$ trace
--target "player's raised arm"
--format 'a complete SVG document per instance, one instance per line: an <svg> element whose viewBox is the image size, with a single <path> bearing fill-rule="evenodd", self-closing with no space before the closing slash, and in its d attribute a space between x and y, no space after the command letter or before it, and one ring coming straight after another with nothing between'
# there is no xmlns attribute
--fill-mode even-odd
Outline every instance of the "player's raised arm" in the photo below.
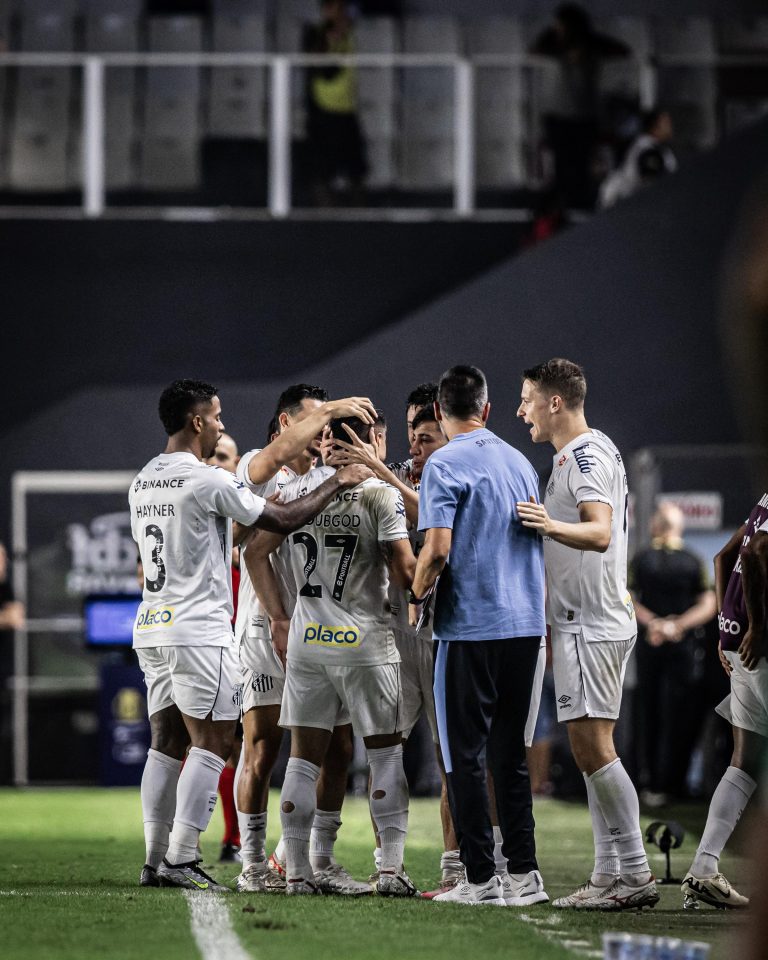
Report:
<svg viewBox="0 0 768 960"><path fill-rule="evenodd" d="M293 423L283 431L262 450L253 456L248 463L248 478L252 484L259 485L268 481L282 466L298 457L322 431L325 426L333 419L346 416L359 417L363 422L373 424L376 417L376 411L370 399L365 397L350 397L339 400L326 401L302 420Z"/></svg>
<svg viewBox="0 0 768 960"><path fill-rule="evenodd" d="M305 496L287 503L265 502L263 511L254 524L257 528L285 535L297 529L312 520L333 498L341 490L352 488L371 477L371 472L366 468L359 465L350 465L339 470L314 490Z"/></svg>
<svg viewBox="0 0 768 960"><path fill-rule="evenodd" d="M371 430L371 442L366 445L345 423L343 427L350 439L348 443L338 439L334 441L336 449L329 461L332 465L341 465L358 463L368 467L379 478L393 486L402 495L408 523L414 527L418 520L419 494L405 483L390 470L383 461L376 444L375 432Z"/></svg>

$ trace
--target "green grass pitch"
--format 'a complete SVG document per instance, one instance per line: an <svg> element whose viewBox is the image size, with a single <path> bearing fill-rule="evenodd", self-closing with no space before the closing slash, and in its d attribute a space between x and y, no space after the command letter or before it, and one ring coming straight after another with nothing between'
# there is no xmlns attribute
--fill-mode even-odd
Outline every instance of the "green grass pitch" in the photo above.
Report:
<svg viewBox="0 0 768 960"><path fill-rule="evenodd" d="M143 854L139 797L137 789L58 789L0 790L0 848L3 852L0 888L0 955L6 960L119 960L193 960L199 956L191 931L188 905L181 891L137 887ZM713 960L729 958L738 927L746 919L706 908L684 914L678 887L663 887L661 903L652 911L616 915L572 914L541 905L528 908L477 908L435 905L426 901L394 901L372 897L357 901L338 897L292 898L270 895L233 895L225 899L238 937L252 960L366 960L373 958L434 960L499 957L515 960L556 960L601 956L600 935L607 930L623 930L713 942ZM537 832L541 869L551 897L567 893L586 878L591 864L591 832L586 807L552 800L536 801ZM436 800L413 800L406 856L407 870L420 889L432 889L439 874L440 834ZM347 798L336 856L361 879L370 874L373 845L365 800ZM673 867L682 874L691 859L706 810L694 806L673 811L689 832L682 848L674 853ZM726 853L722 868L737 887L745 886L748 871L742 858ZM222 830L218 810L202 844L207 863L214 863ZM275 842L279 826L276 793L270 807L270 844ZM220 881L231 881L238 870L232 865L214 866L211 871ZM664 861L656 850L651 867L662 875Z"/></svg>

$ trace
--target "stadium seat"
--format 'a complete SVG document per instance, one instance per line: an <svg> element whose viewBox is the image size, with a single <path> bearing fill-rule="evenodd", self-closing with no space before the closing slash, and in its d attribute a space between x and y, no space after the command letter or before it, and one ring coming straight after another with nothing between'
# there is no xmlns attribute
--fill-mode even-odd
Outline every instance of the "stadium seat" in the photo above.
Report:
<svg viewBox="0 0 768 960"><path fill-rule="evenodd" d="M262 138L266 136L265 114L266 82L266 68L240 67L212 67L209 94L207 133L215 137ZM212 31L213 49L217 52L262 52L266 50L266 22L264 16L215 13L213 20Z"/></svg>
<svg viewBox="0 0 768 960"><path fill-rule="evenodd" d="M68 160L73 71L69 68L55 67L23 67L18 69L15 94L13 128L9 150L9 185L19 189L63 190L70 186L68 174ZM20 36L21 48L28 51L65 52L74 49L74 21L64 2L63 12L26 9L20 21Z"/></svg>
<svg viewBox="0 0 768 960"><path fill-rule="evenodd" d="M768 53L768 17L763 16L748 20L741 20L733 18L724 19L719 26L719 47L721 52L727 54L750 53Z"/></svg>
<svg viewBox="0 0 768 960"><path fill-rule="evenodd" d="M476 174L478 187L500 187L522 182L525 178L523 162L526 106L525 73L522 67L477 66L475 70L475 82ZM471 55L493 54L497 55L525 53L522 21L511 18L488 18L472 21L467 28L467 48Z"/></svg>
<svg viewBox="0 0 768 960"><path fill-rule="evenodd" d="M640 91L640 72L638 60L645 60L650 57L653 51L653 40L649 22L641 17L623 16L606 18L598 24L598 29L608 36L621 41L631 50L632 58L608 60L601 65L600 87L603 94L622 97L634 100L638 99Z"/></svg>
<svg viewBox="0 0 768 960"><path fill-rule="evenodd" d="M144 122L144 135L140 168L140 184L147 189L194 188L199 184L200 174L199 150L200 68L192 66L178 67L153 67L147 69ZM198 51L202 49L202 19L195 17L158 17L150 17L148 25L149 49L153 52L177 52Z"/></svg>
<svg viewBox="0 0 768 960"><path fill-rule="evenodd" d="M715 31L711 20L706 17L687 17L689 18L658 20L655 26L656 51L661 61L658 72L658 102L669 107L675 127L675 141L682 152L701 149L713 145L717 133L716 119L717 83L714 65L716 54ZM662 59L666 57L696 57L702 65L665 65Z"/></svg>
<svg viewBox="0 0 768 960"><path fill-rule="evenodd" d="M369 166L368 185L383 188L391 185L395 176L394 154L397 135L396 102L396 72L394 67L365 67L358 71L358 98L360 119L366 140ZM396 20L386 17L361 18L355 25L355 40L356 50L361 53L396 53L400 47Z"/></svg>
<svg viewBox="0 0 768 960"><path fill-rule="evenodd" d="M136 70L130 67L109 67L106 72L106 127L105 131L106 173L106 184L108 188L126 188L134 184L133 156L136 131L135 110ZM127 52L139 50L139 20L136 13L106 12L91 12L85 16L85 35L86 49L90 52Z"/></svg>

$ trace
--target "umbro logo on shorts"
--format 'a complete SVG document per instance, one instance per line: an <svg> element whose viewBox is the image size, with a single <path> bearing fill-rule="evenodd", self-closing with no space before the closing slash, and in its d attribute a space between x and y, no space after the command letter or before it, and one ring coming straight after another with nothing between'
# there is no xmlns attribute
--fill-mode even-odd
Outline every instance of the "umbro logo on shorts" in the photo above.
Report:
<svg viewBox="0 0 768 960"><path fill-rule="evenodd" d="M559 709L563 709L568 708L572 705L570 702L572 698L567 695L563 695L557 699L560 705Z"/></svg>

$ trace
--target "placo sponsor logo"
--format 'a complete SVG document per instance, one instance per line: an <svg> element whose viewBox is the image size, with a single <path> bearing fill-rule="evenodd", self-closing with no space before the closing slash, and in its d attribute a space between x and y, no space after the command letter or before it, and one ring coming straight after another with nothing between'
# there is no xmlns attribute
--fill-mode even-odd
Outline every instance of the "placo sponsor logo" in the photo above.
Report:
<svg viewBox="0 0 768 960"><path fill-rule="evenodd" d="M166 607L164 608L152 608L142 611L138 617L136 626L138 630L143 630L161 627L168 627L173 623L174 615L174 607Z"/></svg>
<svg viewBox="0 0 768 960"><path fill-rule="evenodd" d="M718 623L720 631L737 637L741 632L741 625L737 620L725 618L722 613L719 616Z"/></svg>
<svg viewBox="0 0 768 960"><path fill-rule="evenodd" d="M359 646L361 642L360 632L357 628L350 626L330 626L317 623L306 623L304 632L303 643L313 645L322 645L328 647L341 647L346 648Z"/></svg>

